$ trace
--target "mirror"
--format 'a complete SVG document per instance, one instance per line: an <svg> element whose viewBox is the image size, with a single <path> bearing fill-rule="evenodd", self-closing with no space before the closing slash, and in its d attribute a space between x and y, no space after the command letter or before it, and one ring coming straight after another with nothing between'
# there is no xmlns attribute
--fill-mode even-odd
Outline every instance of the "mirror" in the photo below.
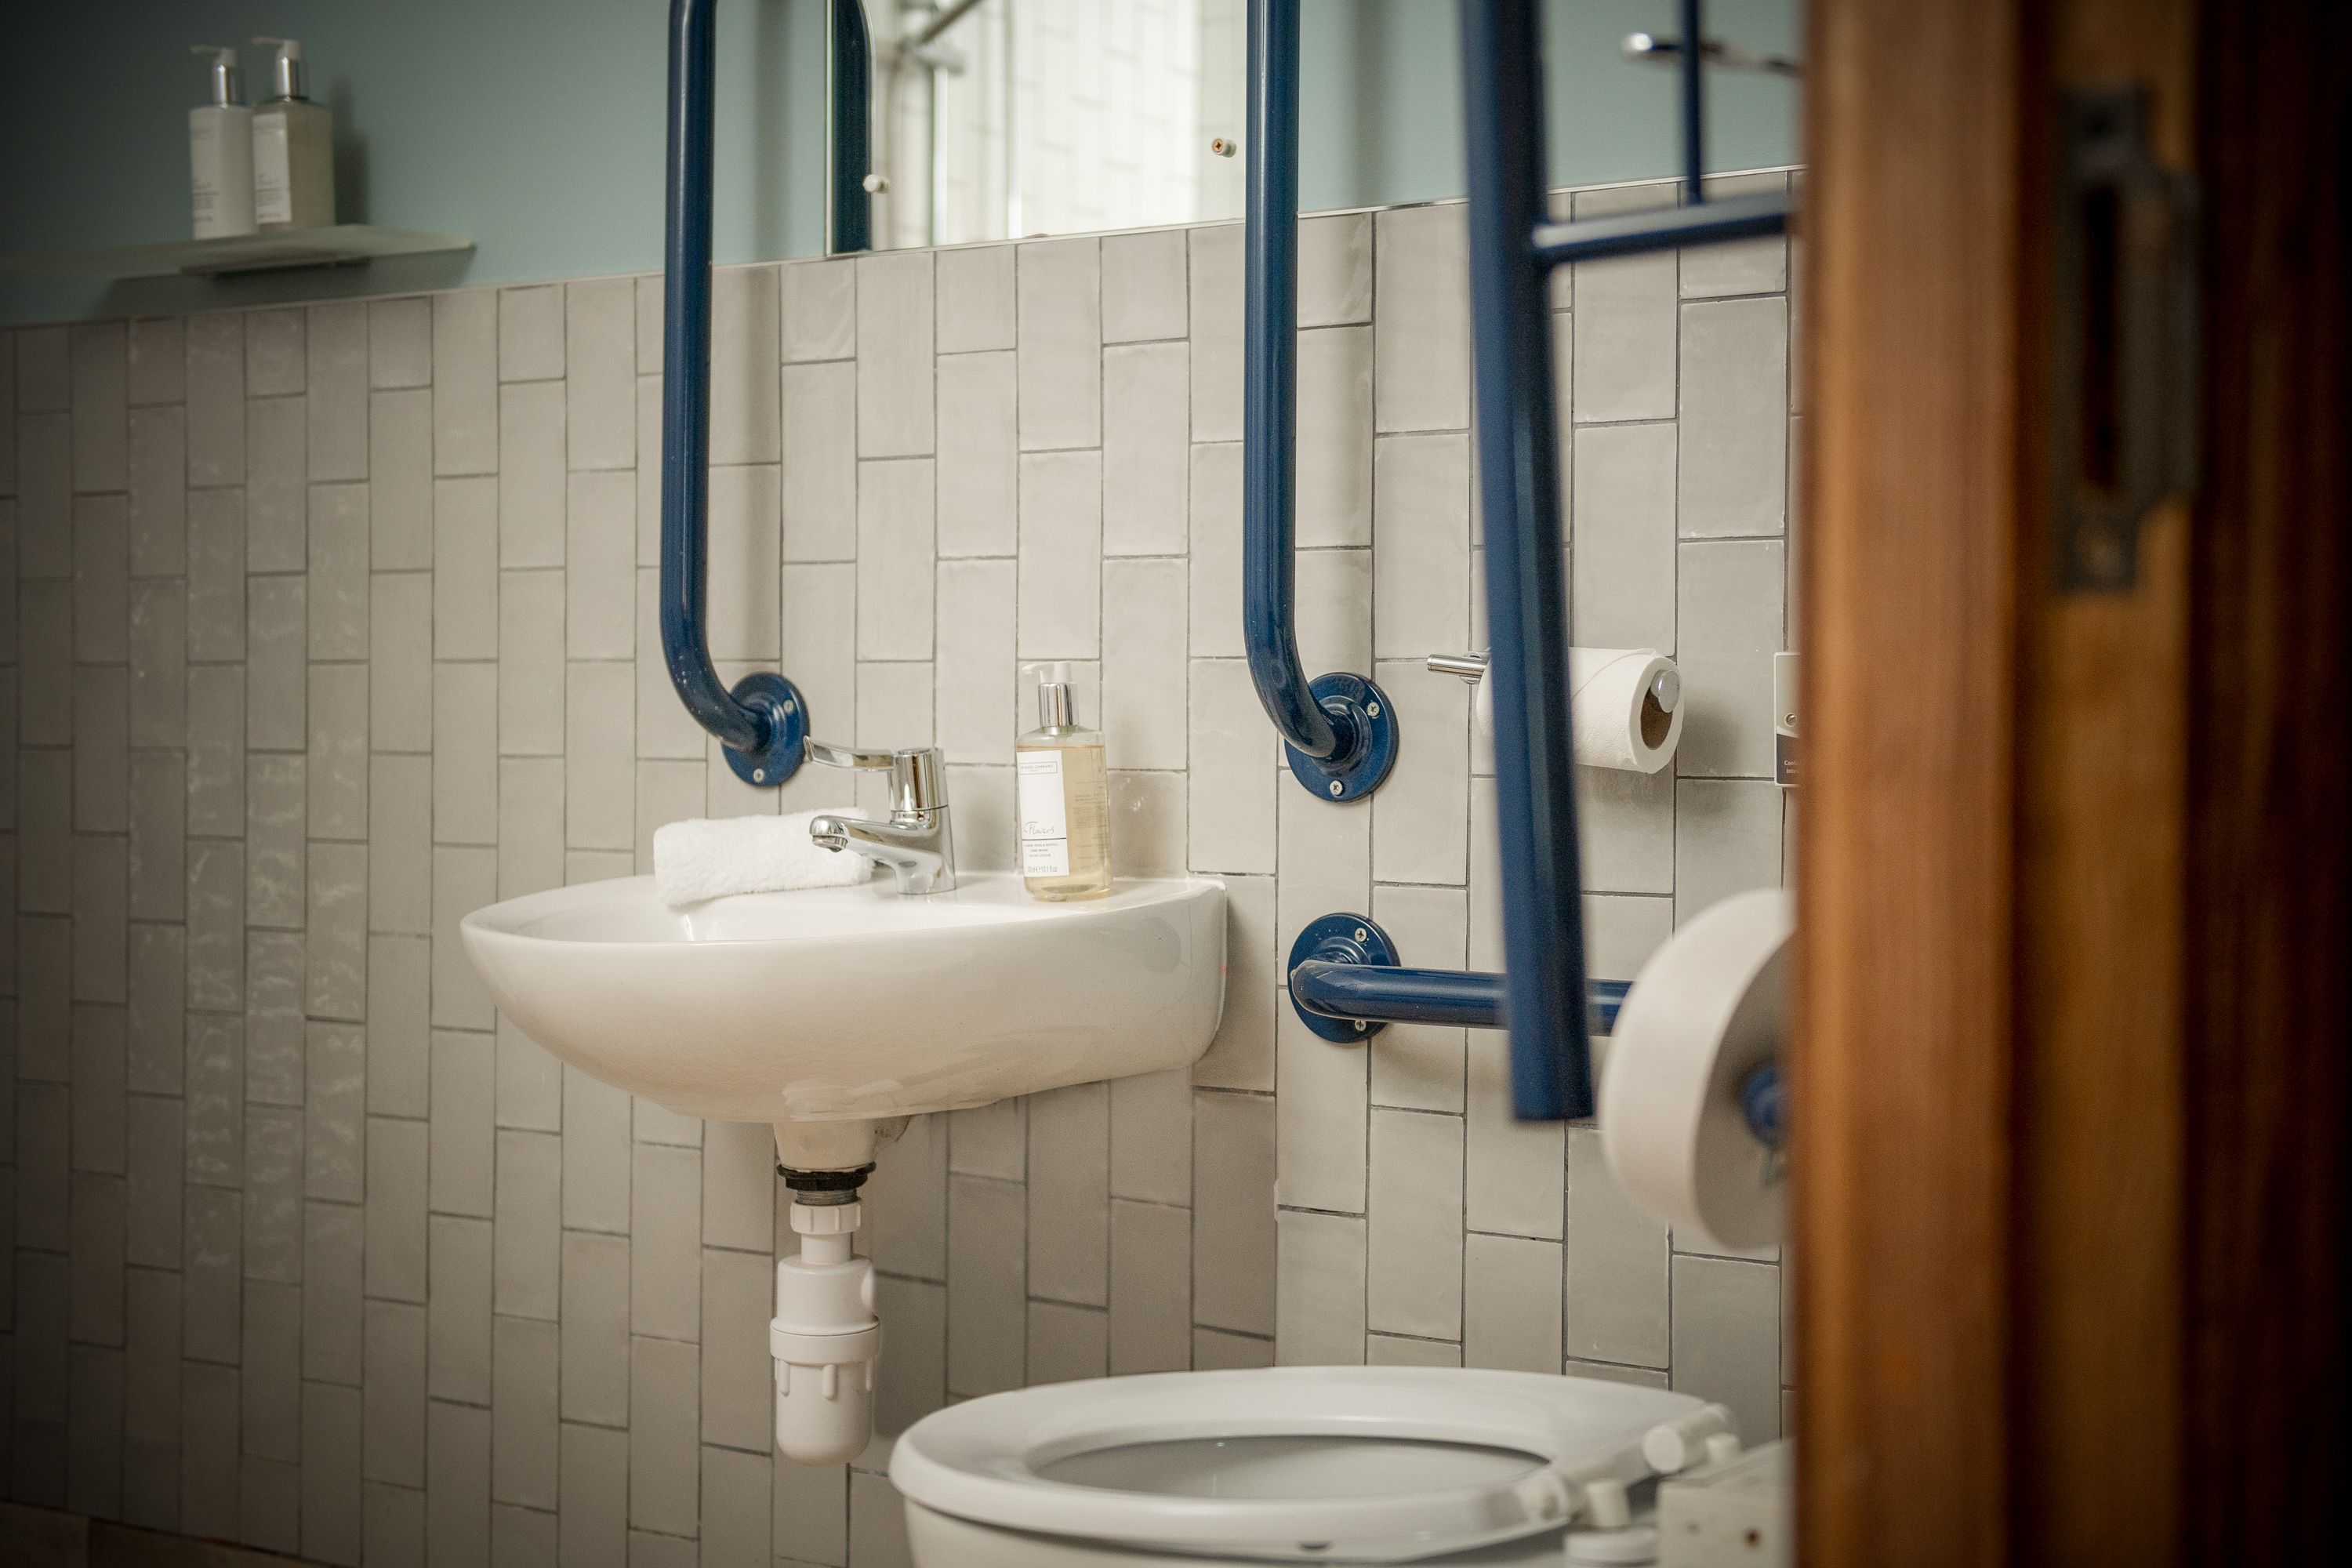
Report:
<svg viewBox="0 0 2352 1568"><path fill-rule="evenodd" d="M831 0L833 172L829 248L835 253L1238 219L1244 204L1247 0ZM1299 210L1314 212L1460 197L1465 189L1458 9L1452 0L1301 0ZM1637 31L1671 37L1680 23L1676 0L1543 0L1548 175L1558 188L1674 177L1681 167L1676 73L1625 49ZM1779 60L1801 54L1801 0L1708 0L1709 37L1738 47L1706 73L1706 168L1717 173L1784 168L1797 163L1797 84Z"/></svg>
<svg viewBox="0 0 2352 1568"><path fill-rule="evenodd" d="M953 0L903 5L893 0L835 0L832 16L836 161L832 249L893 248L1173 225L1240 216L1245 179L1238 147L1244 109L1244 0ZM838 132L861 118L868 128L866 175L853 183L856 156ZM865 244L858 243L857 196L864 195Z"/></svg>

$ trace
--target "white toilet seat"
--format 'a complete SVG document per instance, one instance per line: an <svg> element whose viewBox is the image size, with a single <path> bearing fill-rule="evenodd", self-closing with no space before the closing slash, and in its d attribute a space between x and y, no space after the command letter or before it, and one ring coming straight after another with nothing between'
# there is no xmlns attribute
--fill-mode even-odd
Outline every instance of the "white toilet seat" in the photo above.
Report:
<svg viewBox="0 0 2352 1568"><path fill-rule="evenodd" d="M1627 1487L1656 1473L1642 1453L1645 1434L1706 1409L1691 1396L1594 1380L1531 1373L1430 1368L1304 1367L1131 1376L1047 1385L971 1400L924 1417L897 1440L889 1477L910 1504L980 1525L1178 1553L1326 1563L1414 1561L1563 1527L1586 1510L1588 1486Z"/></svg>

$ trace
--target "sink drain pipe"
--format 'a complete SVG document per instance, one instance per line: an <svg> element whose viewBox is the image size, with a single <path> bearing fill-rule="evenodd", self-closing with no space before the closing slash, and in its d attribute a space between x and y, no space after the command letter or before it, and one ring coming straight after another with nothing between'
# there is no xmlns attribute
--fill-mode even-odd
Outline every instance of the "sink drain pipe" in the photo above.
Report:
<svg viewBox="0 0 2352 1568"><path fill-rule="evenodd" d="M798 1253L776 1263L776 1311L769 1331L774 1366L776 1445L788 1458L814 1467L846 1462L864 1449L871 1436L881 1327L875 1310L874 1274L870 1260L854 1255L854 1237L863 1218L857 1194L873 1166L846 1171L802 1171L778 1167L793 1194L789 1219L800 1241Z"/></svg>

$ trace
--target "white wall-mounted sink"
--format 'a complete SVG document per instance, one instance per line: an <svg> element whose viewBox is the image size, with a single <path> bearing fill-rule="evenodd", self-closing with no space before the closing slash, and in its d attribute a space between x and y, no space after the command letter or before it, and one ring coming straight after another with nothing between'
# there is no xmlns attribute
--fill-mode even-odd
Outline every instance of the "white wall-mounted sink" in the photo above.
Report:
<svg viewBox="0 0 2352 1568"><path fill-rule="evenodd" d="M1225 926L1223 883L1202 879L1124 880L1103 900L1057 904L1032 901L1016 874L972 873L951 893L901 897L886 879L852 888L732 896L676 910L661 903L648 877L598 881L530 895L477 910L463 921L465 948L507 1016L547 1049L599 1079L697 1118L774 1123L783 1162L808 1170L865 1163L879 1131L906 1115L979 1105L1015 1094L1171 1068L1198 1058L1215 1033L1222 1006Z"/></svg>

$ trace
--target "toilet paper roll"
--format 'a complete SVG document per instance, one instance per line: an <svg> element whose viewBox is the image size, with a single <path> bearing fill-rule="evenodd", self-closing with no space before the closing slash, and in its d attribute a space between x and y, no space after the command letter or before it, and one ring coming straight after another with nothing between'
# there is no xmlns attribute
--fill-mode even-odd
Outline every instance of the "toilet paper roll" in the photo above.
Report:
<svg viewBox="0 0 2352 1568"><path fill-rule="evenodd" d="M1572 647L1570 651L1570 686L1574 761L1580 764L1655 773L1672 759L1679 739L1684 708L1679 698L1679 675L1674 661L1653 650Z"/></svg>
<svg viewBox="0 0 2352 1568"><path fill-rule="evenodd" d="M1740 1103L1740 1087L1753 1070L1778 1056L1785 1026L1785 977L1793 919L1791 900L1780 889L1760 889L1725 899L1674 934L1641 970L1617 1018L1600 1089L1598 1110L1605 1157L1621 1185L1644 1209L1673 1226L1700 1233L1721 1247L1741 1249L1773 1245L1782 1235L1781 1161L1749 1131Z"/></svg>
<svg viewBox="0 0 2352 1568"><path fill-rule="evenodd" d="M1673 660L1652 650L1571 647L1570 654L1573 761L1579 764L1655 773L1673 759L1682 723L1679 670ZM1478 733L1491 740L1493 732L1493 680L1481 679L1475 685L1473 711Z"/></svg>

